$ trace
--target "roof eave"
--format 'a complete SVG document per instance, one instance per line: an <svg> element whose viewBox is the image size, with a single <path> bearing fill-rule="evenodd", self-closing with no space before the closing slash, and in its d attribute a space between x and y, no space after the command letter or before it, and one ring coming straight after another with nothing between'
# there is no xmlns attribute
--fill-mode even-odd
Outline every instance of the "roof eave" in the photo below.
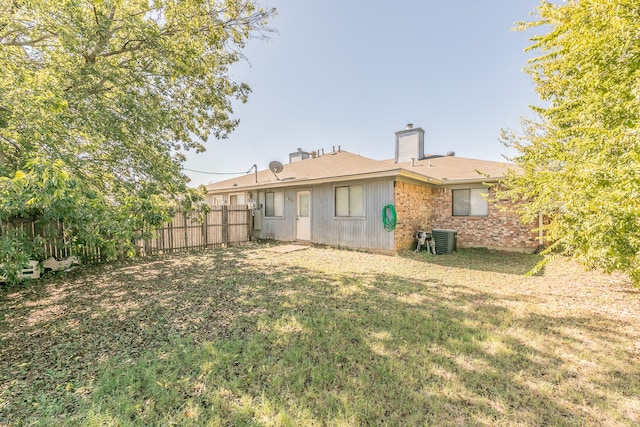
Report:
<svg viewBox="0 0 640 427"><path fill-rule="evenodd" d="M208 190L208 193L225 193L237 191L250 191L268 188L298 187L303 186L337 182L371 179L402 176L403 177L422 182L430 183L436 185L443 181L423 175L414 173L401 168L395 168L387 170L329 177L310 179L305 178L290 180L285 179L278 181L272 181L242 186L230 187Z"/></svg>
<svg viewBox="0 0 640 427"><path fill-rule="evenodd" d="M464 179L451 179L443 178L441 181L441 185L447 186L448 185L456 185L475 184L494 183L499 182L502 177L480 177L482 178Z"/></svg>
<svg viewBox="0 0 640 427"><path fill-rule="evenodd" d="M212 194L259 190L266 188L283 188L307 186L330 183L382 178L402 178L407 180L440 186L455 185L491 183L500 181L501 177L484 177L469 179L440 179L413 172L403 168L396 168L382 171L362 173L339 176L309 179L304 178L288 180L286 178L278 181L272 181L242 186L220 188L207 191Z"/></svg>

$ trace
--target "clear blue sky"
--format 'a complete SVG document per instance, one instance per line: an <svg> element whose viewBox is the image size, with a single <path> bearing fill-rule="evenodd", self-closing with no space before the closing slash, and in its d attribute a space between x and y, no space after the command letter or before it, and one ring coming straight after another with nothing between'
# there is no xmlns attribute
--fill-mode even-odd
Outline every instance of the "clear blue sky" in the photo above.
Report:
<svg viewBox="0 0 640 427"><path fill-rule="evenodd" d="M252 89L248 104L236 104L234 114L241 123L227 140L210 140L204 153L190 153L184 168L221 173L247 171L254 164L265 170L272 159L287 164L289 153L299 148L310 151L339 145L345 150L375 159L388 159L394 156L394 132L412 123L425 129L425 152L436 155L455 150L457 156L499 161L512 154L498 139L501 128L520 129L520 116L531 116L529 105L540 105L531 80L522 70L530 54L523 53L534 33L510 31L516 21L533 19L530 13L539 4L539 0L436 1L432 0L361 1L333 0L265 0L262 5L277 8L278 13L269 26L278 31L268 41L251 40L244 52L248 59L232 67L232 78L249 84ZM234 175L209 175L186 171L194 186L227 179Z"/></svg>

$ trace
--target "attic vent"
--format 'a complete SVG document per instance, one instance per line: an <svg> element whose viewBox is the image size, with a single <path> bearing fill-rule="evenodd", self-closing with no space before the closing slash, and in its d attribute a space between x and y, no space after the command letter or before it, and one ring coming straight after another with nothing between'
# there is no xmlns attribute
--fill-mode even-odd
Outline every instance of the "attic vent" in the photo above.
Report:
<svg viewBox="0 0 640 427"><path fill-rule="evenodd" d="M455 152L453 151L448 151L446 154L446 156L453 157L455 156Z"/></svg>

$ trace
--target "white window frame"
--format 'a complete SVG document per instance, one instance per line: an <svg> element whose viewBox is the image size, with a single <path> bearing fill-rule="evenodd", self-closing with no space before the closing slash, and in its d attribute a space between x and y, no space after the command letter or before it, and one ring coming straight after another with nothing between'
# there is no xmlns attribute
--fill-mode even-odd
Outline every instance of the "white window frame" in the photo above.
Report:
<svg viewBox="0 0 640 427"><path fill-rule="evenodd" d="M334 218L365 218L364 184L352 184L354 185L334 186ZM339 201L339 197L343 198L346 197L347 206L343 206L344 202L340 203ZM358 190L354 191L357 187ZM346 196L345 193L345 188L346 190Z"/></svg>
<svg viewBox="0 0 640 427"><path fill-rule="evenodd" d="M452 216L457 217L484 217L488 216L488 200L487 200L489 189L485 187L477 188L460 188L452 189ZM459 199L457 204L456 201L457 198L462 198L462 200Z"/></svg>
<svg viewBox="0 0 640 427"><path fill-rule="evenodd" d="M211 204L215 206L223 205L224 203L224 196L222 195L214 195L211 200Z"/></svg>
<svg viewBox="0 0 640 427"><path fill-rule="evenodd" d="M265 209L265 218L280 218L284 217L284 191L265 191L265 201L264 205ZM270 194L272 194L273 200L273 212L269 212Z"/></svg>

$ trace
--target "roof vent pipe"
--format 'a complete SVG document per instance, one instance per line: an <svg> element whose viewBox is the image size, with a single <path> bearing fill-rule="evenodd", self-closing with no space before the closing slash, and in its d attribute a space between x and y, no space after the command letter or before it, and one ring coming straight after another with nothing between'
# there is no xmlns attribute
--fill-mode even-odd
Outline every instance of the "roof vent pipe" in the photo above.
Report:
<svg viewBox="0 0 640 427"><path fill-rule="evenodd" d="M415 158L412 157L411 160L411 167L414 167L415 165Z"/></svg>
<svg viewBox="0 0 640 427"><path fill-rule="evenodd" d="M407 124L406 125L406 129L413 129L413 123L409 123Z"/></svg>

